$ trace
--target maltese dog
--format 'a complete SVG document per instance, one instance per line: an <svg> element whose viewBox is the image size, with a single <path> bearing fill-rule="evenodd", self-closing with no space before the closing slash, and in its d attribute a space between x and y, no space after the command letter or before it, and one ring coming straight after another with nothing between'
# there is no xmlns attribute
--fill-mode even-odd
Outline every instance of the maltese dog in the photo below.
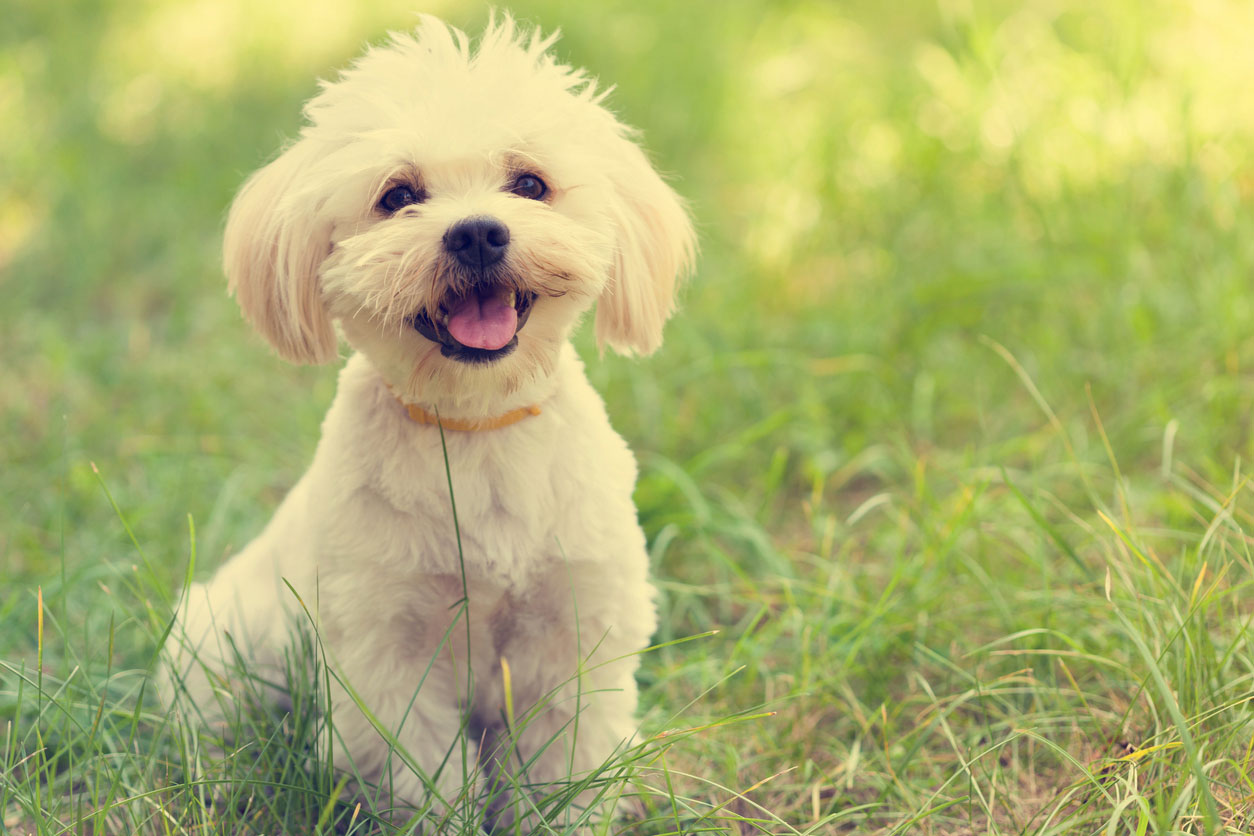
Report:
<svg viewBox="0 0 1254 836"><path fill-rule="evenodd" d="M695 240L688 214L584 72L560 64L548 53L553 41L498 17L473 48L463 33L425 16L416 30L369 51L307 103L300 138L245 183L230 211L224 242L225 270L244 315L285 359L302 364L333 361L341 338L352 347L312 463L260 535L207 581L187 588L167 647L163 694L220 723L240 688L237 660L262 681L280 682L302 622L311 626L329 665L334 765L430 817L473 808L489 828L520 824L563 788L576 809L598 804L595 775L636 735L636 666L657 622L645 544L633 503L635 458L615 431L568 338L594 302L597 341L622 353L648 354L659 346L677 282L691 265Z"/></svg>

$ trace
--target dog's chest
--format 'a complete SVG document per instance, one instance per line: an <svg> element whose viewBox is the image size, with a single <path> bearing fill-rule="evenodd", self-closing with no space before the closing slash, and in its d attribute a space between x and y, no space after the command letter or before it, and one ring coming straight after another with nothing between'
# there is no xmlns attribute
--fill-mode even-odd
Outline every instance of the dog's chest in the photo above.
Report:
<svg viewBox="0 0 1254 836"><path fill-rule="evenodd" d="M504 702L507 687L520 702L534 701L575 673L577 634L573 585L564 572L551 572L523 587L507 588L494 583L447 574L410 579L411 593L406 597L396 623L402 628L394 634L403 658L411 660L415 670L423 669L434 660L451 682L461 682L466 689L455 698L473 713L497 717Z"/></svg>
<svg viewBox="0 0 1254 836"><path fill-rule="evenodd" d="M621 439L592 456L585 432L548 432L539 420L531 427L490 434L449 434L443 447L438 437L402 446L379 460L379 467L362 487L349 495L347 513L327 525L344 529L328 543L329 551L376 552L371 562L429 574L451 574L494 583L503 589L516 588L536 574L572 559L594 559L604 552L604 528L634 525L634 510L629 502L635 468Z"/></svg>

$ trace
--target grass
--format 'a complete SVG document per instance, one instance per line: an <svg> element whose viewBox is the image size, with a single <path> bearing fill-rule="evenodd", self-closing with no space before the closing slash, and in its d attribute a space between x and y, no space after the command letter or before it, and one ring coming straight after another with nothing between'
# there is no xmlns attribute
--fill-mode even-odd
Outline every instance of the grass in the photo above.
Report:
<svg viewBox="0 0 1254 836"><path fill-rule="evenodd" d="M1093 834L1254 832L1251 498L1254 244L1250 8L1235 2L1006 3L644 2L584 5L528 0L513 5L521 17L564 30L561 52L619 87L612 101L691 200L704 238L701 265L661 353L644 361L598 358L583 334L592 378L643 464L637 499L663 597L663 623L642 668L645 743L608 766L633 811L624 833ZM196 751L144 685L175 593L194 554L199 575L249 539L306 466L336 370L285 368L243 326L218 273L220 222L233 190L298 124L298 104L367 40L409 21L407 4L95 2L2 7L0 15L0 279L0 819L0 833L390 832L307 752L325 728L315 710L240 719L255 748L212 772L195 773ZM472 29L487 17L475 4L444 2L430 8Z"/></svg>

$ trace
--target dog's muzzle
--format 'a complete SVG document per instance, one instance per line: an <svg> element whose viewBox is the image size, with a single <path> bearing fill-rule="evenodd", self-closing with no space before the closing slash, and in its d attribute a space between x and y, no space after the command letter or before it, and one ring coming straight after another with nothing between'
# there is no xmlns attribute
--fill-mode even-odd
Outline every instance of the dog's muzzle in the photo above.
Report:
<svg viewBox="0 0 1254 836"><path fill-rule="evenodd" d="M537 294L517 290L516 285L501 269L509 244L510 236L508 228L496 218L481 216L464 219L450 227L443 238L444 249L457 264L458 272L463 280L440 303L435 314L422 310L412 318L413 327L426 338L440 344L442 356L468 363L491 362L506 356L516 348L520 331L529 315Z"/></svg>

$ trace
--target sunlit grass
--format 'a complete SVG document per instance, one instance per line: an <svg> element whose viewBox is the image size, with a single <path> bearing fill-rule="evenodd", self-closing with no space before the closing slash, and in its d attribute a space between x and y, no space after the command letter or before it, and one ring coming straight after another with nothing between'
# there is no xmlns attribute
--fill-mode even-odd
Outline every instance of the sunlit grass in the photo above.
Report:
<svg viewBox="0 0 1254 836"><path fill-rule="evenodd" d="M618 87L611 100L692 204L704 240L701 266L660 354L643 362L599 357L585 340L590 373L643 464L637 499L662 594L663 624L641 671L649 748L633 755L626 832L991 834L1242 833L1254 828L1251 494L1246 475L1254 455L1254 216L1254 113L1246 88L1254 70L1254 8L1242 2L1046 3L612 2L593 6L534 0L513 5L520 17L566 32L560 52ZM308 462L336 370L287 368L244 328L217 266L222 215L240 181L298 129L300 103L366 43L412 21L406 3L146 3L23 4L0 9L0 508L0 832L234 832L263 820L310 832L390 832L304 756L314 714L248 727L268 772L233 773L237 803L214 803L215 785L189 779L187 738L140 693L193 545L204 572L253 536ZM422 7L477 29L487 10L449 1Z"/></svg>

